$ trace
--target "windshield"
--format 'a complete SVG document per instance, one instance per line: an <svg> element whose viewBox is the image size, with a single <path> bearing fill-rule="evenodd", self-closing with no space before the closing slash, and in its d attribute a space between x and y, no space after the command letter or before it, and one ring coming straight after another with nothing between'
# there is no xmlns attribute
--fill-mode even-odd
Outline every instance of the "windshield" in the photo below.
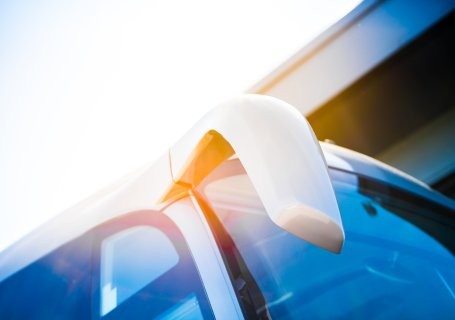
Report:
<svg viewBox="0 0 455 320"><path fill-rule="evenodd" d="M383 319L400 316L426 318L443 318L455 313L455 259L450 251L453 247L453 219L449 210L367 178L344 172L333 170L331 174L345 229L346 239L341 255L332 254L290 234L278 227L269 219L250 181L238 161L234 160L223 165L199 188L211 226L223 254L235 288L239 288L238 297L247 317L251 317L250 309L254 309L257 317L302 318L370 318Z"/></svg>

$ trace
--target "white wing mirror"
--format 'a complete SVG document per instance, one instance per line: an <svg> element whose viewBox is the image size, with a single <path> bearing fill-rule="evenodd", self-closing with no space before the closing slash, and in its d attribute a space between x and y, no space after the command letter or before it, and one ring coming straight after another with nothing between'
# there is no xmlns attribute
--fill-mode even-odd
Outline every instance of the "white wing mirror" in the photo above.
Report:
<svg viewBox="0 0 455 320"><path fill-rule="evenodd" d="M235 153L243 165L257 192L270 218L281 228L309 242L333 252L340 252L344 239L344 232L337 203L323 154L312 130L305 118L293 107L275 98L257 95L245 95L219 106L211 111L194 126L170 151L171 170L174 182L167 191L162 202L180 193L196 187L212 170Z"/></svg>

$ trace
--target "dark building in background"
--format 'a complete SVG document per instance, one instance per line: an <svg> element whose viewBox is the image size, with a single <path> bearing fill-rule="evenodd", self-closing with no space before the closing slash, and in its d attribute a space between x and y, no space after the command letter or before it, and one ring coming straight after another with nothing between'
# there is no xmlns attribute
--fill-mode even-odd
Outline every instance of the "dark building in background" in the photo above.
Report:
<svg viewBox="0 0 455 320"><path fill-rule="evenodd" d="M418 178L455 199L455 1L397 1L365 1L349 14L273 72L249 91L275 96L292 104L306 115L319 139L329 139L342 146L364 153L396 167Z"/></svg>

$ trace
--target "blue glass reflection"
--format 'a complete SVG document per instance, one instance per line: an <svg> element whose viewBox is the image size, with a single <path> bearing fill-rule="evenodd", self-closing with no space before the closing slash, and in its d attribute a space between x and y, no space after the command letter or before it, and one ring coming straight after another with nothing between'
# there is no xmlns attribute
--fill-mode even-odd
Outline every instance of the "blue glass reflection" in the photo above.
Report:
<svg viewBox="0 0 455 320"><path fill-rule="evenodd" d="M401 218L381 205L380 199L373 199L359 193L357 185L336 180L335 188L345 228L346 242L340 255L333 254L312 245L284 231L272 223L266 215L219 207L212 203L217 214L238 248L249 269L263 293L271 316L282 319L321 318L352 319L385 319L403 316L407 318L446 318L455 315L455 260L452 254L437 241L411 223Z"/></svg>
<svg viewBox="0 0 455 320"><path fill-rule="evenodd" d="M169 238L159 229L149 226L136 226L122 231L102 241L101 252L100 280L101 292L101 302L100 315L103 316L115 308L150 283L170 270L178 263L179 257L177 251Z"/></svg>
<svg viewBox="0 0 455 320"><path fill-rule="evenodd" d="M68 243L16 273L0 283L0 319L89 319L91 315L91 280L92 274L91 264L92 234L88 233Z"/></svg>

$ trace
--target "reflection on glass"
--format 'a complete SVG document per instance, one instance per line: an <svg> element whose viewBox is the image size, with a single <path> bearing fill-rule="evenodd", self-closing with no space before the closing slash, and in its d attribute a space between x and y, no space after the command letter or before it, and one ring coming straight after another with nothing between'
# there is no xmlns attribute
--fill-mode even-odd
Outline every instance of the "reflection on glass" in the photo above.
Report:
<svg viewBox="0 0 455 320"><path fill-rule="evenodd" d="M195 295L193 294L184 298L182 302L172 307L172 308L156 318L158 320L175 320L186 319L197 320L204 319L200 309L198 301Z"/></svg>
<svg viewBox="0 0 455 320"><path fill-rule="evenodd" d="M179 257L174 246L168 237L159 229L149 226L139 226L122 231L103 240L101 247L101 271L100 275L101 287L101 305L100 312L101 316L105 315L147 285L165 273L176 265L179 261Z"/></svg>
<svg viewBox="0 0 455 320"><path fill-rule="evenodd" d="M234 243L263 293L270 316L282 319L323 318L363 319L367 318L386 319L402 315L412 318L440 318L455 314L455 260L453 255L440 243L414 224L400 217L406 212L413 215L414 205L386 194L371 196L359 189L355 175L342 174L348 178L335 180L334 185L346 233L346 243L340 255L333 254L312 245L282 230L269 219L247 176L237 175L209 182L202 190L208 202ZM398 201L401 207L394 209L394 203Z"/></svg>

